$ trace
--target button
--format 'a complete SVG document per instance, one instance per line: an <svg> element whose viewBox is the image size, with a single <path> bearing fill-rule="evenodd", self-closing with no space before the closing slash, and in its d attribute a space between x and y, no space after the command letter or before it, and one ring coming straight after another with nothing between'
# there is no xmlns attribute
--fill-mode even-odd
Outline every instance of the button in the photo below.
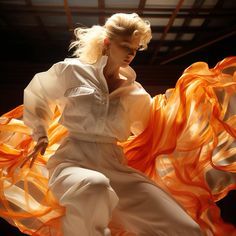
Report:
<svg viewBox="0 0 236 236"><path fill-rule="evenodd" d="M101 96L101 102L102 104L106 104L107 102L107 93L105 93L103 92Z"/></svg>

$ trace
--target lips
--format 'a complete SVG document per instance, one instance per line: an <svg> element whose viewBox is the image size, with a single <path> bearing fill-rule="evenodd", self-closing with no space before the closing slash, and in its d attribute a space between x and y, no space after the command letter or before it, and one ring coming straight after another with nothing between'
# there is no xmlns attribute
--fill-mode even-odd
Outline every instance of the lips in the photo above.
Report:
<svg viewBox="0 0 236 236"><path fill-rule="evenodd" d="M124 62L126 63L130 63L132 61L129 59L125 59Z"/></svg>

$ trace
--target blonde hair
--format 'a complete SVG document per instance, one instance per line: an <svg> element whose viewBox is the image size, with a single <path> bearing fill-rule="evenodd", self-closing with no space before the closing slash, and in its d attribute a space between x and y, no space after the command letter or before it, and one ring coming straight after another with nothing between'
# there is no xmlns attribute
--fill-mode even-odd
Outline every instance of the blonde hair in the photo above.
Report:
<svg viewBox="0 0 236 236"><path fill-rule="evenodd" d="M90 28L83 28L79 27L74 30L74 33L77 39L70 44L70 49L75 48L73 55L79 58L83 61L90 64L94 63L103 55L104 43L104 38L114 39L121 36L140 36L140 49L138 50L143 50L147 48L147 44L151 41L151 30L149 22L141 19L136 13L129 14L121 13L117 13L108 18L104 26L95 25Z"/></svg>

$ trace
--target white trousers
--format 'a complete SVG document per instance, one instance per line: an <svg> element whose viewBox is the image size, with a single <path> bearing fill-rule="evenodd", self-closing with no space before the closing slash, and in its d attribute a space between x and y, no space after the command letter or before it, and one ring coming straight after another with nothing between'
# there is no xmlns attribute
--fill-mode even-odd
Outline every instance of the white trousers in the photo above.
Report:
<svg viewBox="0 0 236 236"><path fill-rule="evenodd" d="M72 138L67 138L54 156L49 159L48 166L51 175L49 183L50 188L59 201L66 209L66 213L62 220L62 224L64 236L101 236L110 235L108 227L109 222L112 221L112 226L125 229L129 233L121 235L154 236L198 236L202 235L200 228L182 208L178 205L174 199L139 172L129 167L123 163L124 158L122 150L117 145L110 143L103 143L79 141Z"/></svg>

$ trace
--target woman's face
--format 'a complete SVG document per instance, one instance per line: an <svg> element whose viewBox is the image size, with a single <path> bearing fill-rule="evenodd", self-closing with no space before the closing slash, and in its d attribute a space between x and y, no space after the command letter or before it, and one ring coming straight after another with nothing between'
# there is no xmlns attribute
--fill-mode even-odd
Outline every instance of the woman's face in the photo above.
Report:
<svg viewBox="0 0 236 236"><path fill-rule="evenodd" d="M120 37L116 39L114 39L109 41L108 52L108 59L109 59L111 63L113 63L118 66L123 67L125 67L129 65L134 58L138 49L139 49L140 43L140 37Z"/></svg>

